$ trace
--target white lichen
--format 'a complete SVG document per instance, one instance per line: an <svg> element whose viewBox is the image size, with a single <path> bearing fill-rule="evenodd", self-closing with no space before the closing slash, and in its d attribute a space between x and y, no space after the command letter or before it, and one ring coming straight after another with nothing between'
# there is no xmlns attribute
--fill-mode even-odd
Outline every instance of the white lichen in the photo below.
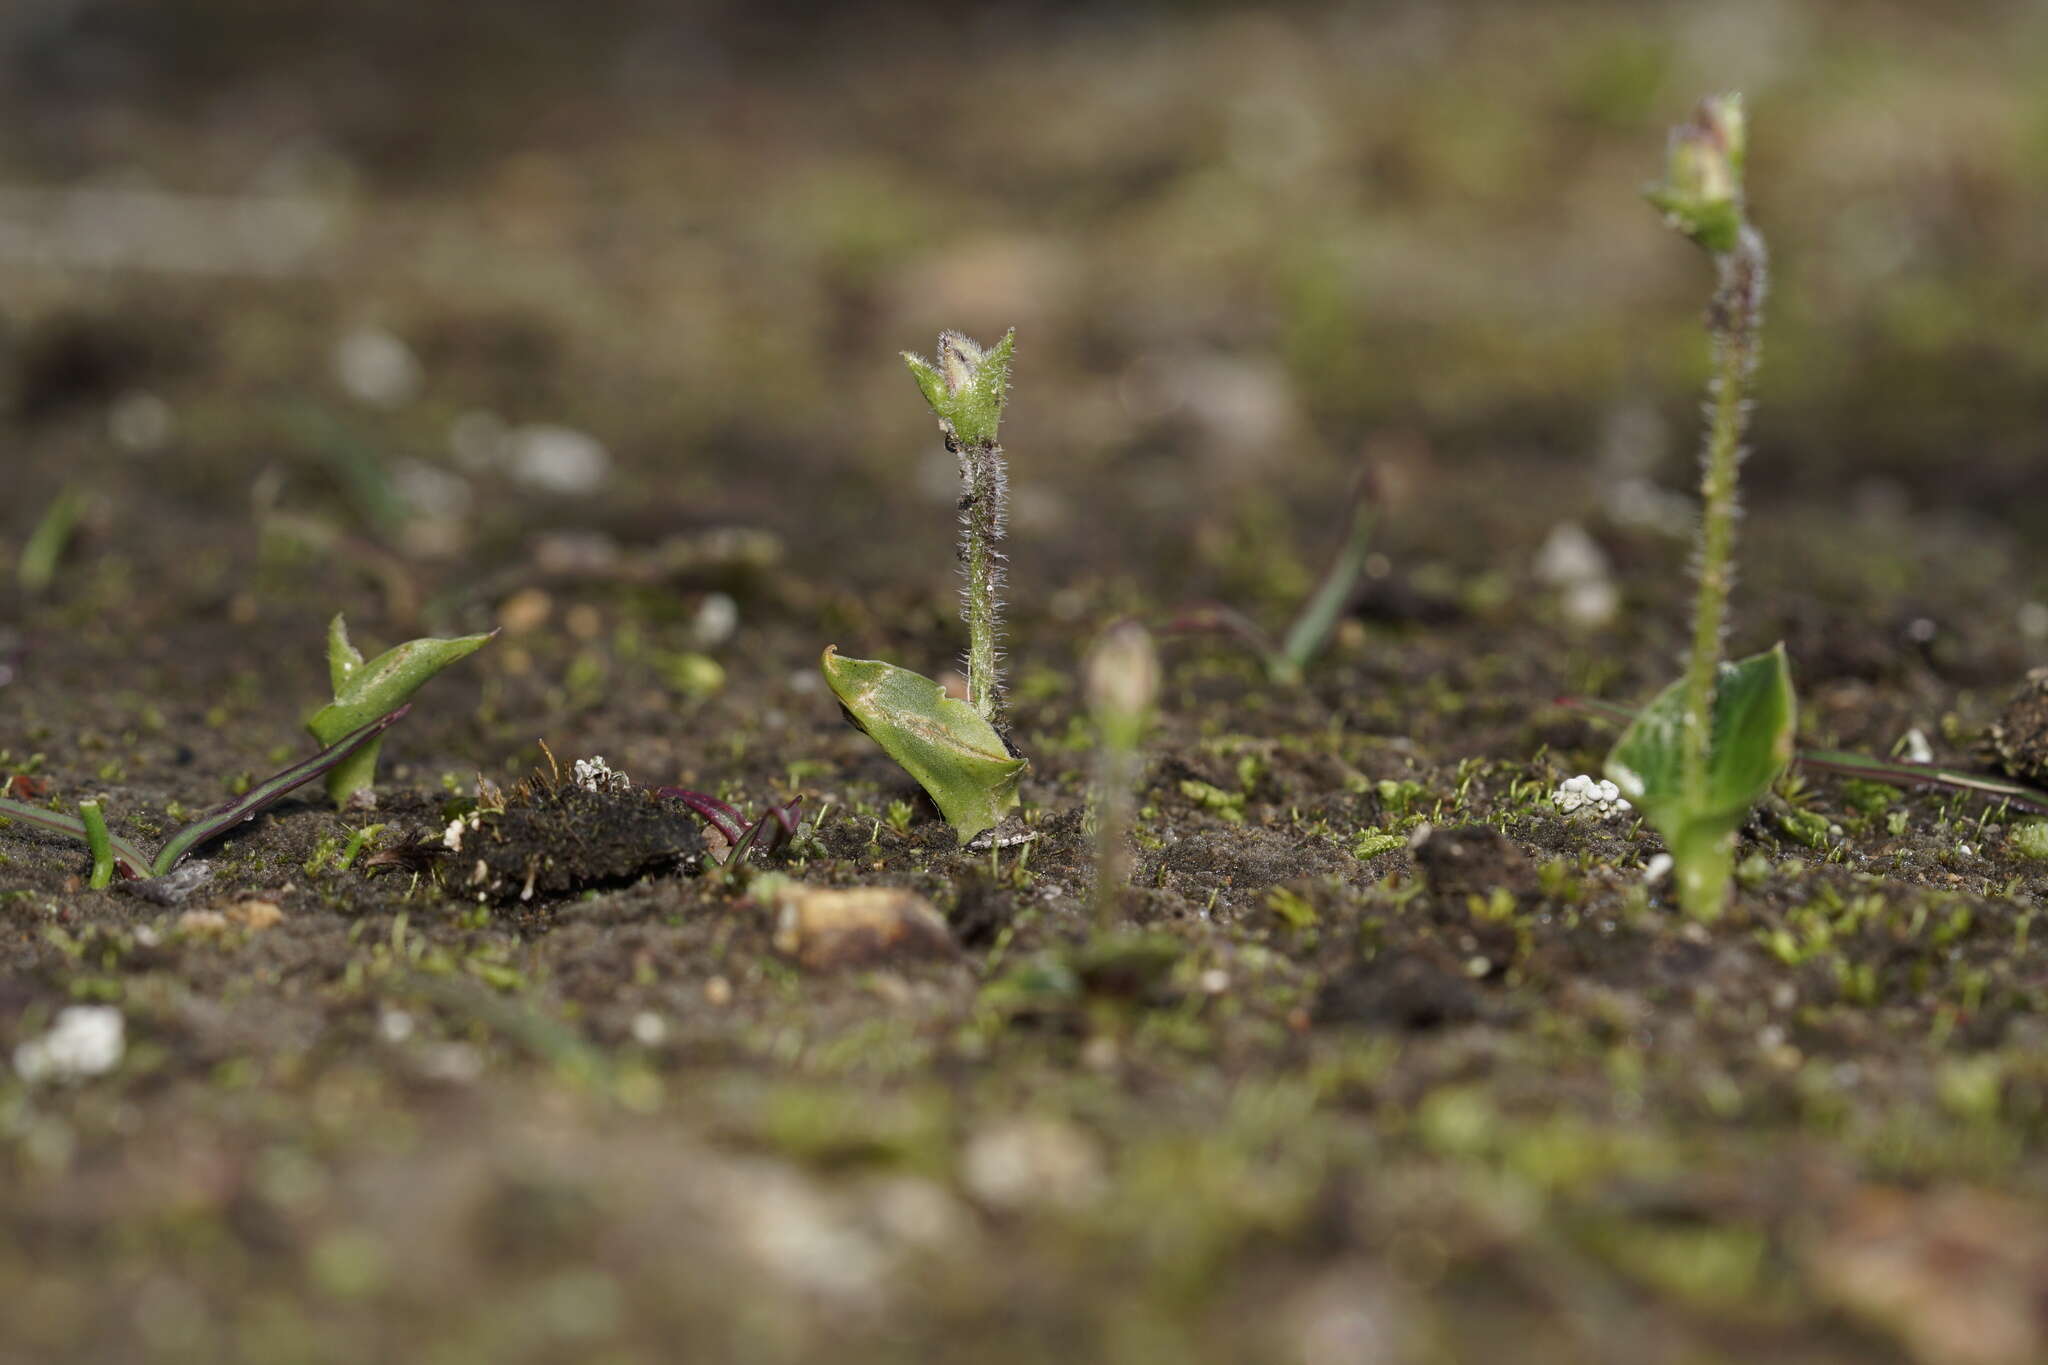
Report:
<svg viewBox="0 0 2048 1365"><path fill-rule="evenodd" d="M576 759L572 766L572 780L576 786L593 793L625 793L633 789L631 779L623 772L613 770L602 756L594 756L589 759Z"/></svg>

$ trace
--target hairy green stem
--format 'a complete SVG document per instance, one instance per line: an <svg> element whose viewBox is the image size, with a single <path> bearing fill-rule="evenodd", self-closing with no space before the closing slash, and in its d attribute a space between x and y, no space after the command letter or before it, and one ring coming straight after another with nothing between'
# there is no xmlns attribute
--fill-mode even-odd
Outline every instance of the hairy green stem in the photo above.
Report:
<svg viewBox="0 0 2048 1365"><path fill-rule="evenodd" d="M1733 581L1738 469L1743 455L1742 440L1749 405L1747 391L1756 366L1767 266L1763 238L1745 223L1730 250L1713 253L1719 281L1708 315L1714 361L1708 401L1709 431L1702 463L1702 518L1697 561L1698 586L1691 651L1686 678L1682 742L1682 779L1689 803L1704 802L1716 690L1729 597ZM1688 898L1687 910L1706 915L1718 911L1718 904L1694 904ZM1700 884L1699 896L1719 896L1726 888Z"/></svg>
<svg viewBox="0 0 2048 1365"><path fill-rule="evenodd" d="M976 711L993 725L1000 726L1003 710L999 679L1000 603L1004 557L999 547L1005 531L1007 474L1002 447L994 441L967 443L948 437L947 447L959 460L964 489L959 505L962 527L960 554L967 580L963 593L963 615L969 633L968 664L969 699Z"/></svg>
<svg viewBox="0 0 2048 1365"><path fill-rule="evenodd" d="M95 799L81 802L79 808L93 862L88 886L94 890L106 889L111 883L114 875L115 861L110 834L99 801Z"/></svg>

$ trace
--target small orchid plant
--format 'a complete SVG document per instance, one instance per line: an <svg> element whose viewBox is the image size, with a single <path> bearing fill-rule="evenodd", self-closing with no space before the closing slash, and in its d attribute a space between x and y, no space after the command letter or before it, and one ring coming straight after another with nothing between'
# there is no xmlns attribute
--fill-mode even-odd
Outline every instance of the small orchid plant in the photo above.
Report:
<svg viewBox="0 0 2048 1365"><path fill-rule="evenodd" d="M1763 239L1746 218L1742 176L1747 134L1741 99L1733 94L1704 99L1690 120L1671 132L1665 180L1645 192L1669 224L1709 253L1718 283L1707 316L1713 354L1701 491L1702 518L1697 557L1698 586L1687 672L1639 712L1610 753L1606 773L1663 835L1674 861L1680 904L1695 918L1716 919L1726 904L1738 827L1792 759L1797 707L1783 645L1735 663L1722 662L1722 645L1733 572L1738 472L1749 405L1747 391L1757 362L1767 261Z"/></svg>
<svg viewBox="0 0 2048 1365"><path fill-rule="evenodd" d="M821 660L822 672L849 719L921 784L963 843L994 829L1019 802L1018 784L1028 764L1005 736L999 671L1000 607L1007 486L1006 462L997 435L1007 393L1015 331L987 349L957 332L941 332L935 361L906 352L904 358L938 422L948 451L958 459L962 482L960 556L965 577L962 612L968 629L967 700L954 699L934 680L884 661L847 658L828 645Z"/></svg>

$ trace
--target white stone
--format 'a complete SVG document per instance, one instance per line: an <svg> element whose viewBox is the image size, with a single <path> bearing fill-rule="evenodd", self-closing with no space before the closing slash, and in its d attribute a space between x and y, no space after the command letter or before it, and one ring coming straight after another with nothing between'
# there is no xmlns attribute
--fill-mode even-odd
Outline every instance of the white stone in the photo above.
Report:
<svg viewBox="0 0 2048 1365"><path fill-rule="evenodd" d="M394 407L416 396L423 383L423 371L416 357L404 341L385 329L363 326L344 334L337 342L333 354L334 375L344 390L359 401L379 407Z"/></svg>
<svg viewBox="0 0 2048 1365"><path fill-rule="evenodd" d="M25 1081L74 1081L100 1076L116 1068L125 1052L125 1020L119 1009L111 1006L68 1006L59 1012L51 1030L42 1037L24 1042L15 1049L13 1060L15 1069Z"/></svg>
<svg viewBox="0 0 2048 1365"><path fill-rule="evenodd" d="M517 480L538 490L568 495L593 492L609 475L612 459L603 444L587 433L554 424L533 424L516 428L507 436L507 470Z"/></svg>

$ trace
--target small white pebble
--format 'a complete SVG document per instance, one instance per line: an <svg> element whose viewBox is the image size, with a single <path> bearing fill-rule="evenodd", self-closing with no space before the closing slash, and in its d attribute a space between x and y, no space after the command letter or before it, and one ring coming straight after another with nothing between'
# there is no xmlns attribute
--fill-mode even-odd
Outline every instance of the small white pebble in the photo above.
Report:
<svg viewBox="0 0 2048 1365"><path fill-rule="evenodd" d="M730 595L720 592L713 592L706 595L699 604L691 624L691 633L694 641L699 647L708 648L722 644L732 636L738 625L739 615L737 603Z"/></svg>
<svg viewBox="0 0 2048 1365"><path fill-rule="evenodd" d="M60 1011L50 1031L41 1038L28 1040L16 1047L13 1057L14 1068L25 1081L75 1081L100 1076L116 1068L125 1052L125 1020L119 1009L111 1006L68 1006Z"/></svg>
<svg viewBox="0 0 2048 1365"><path fill-rule="evenodd" d="M1230 978L1227 972L1219 968L1212 968L1203 972L1199 979L1200 986L1204 993L1211 995L1220 995L1228 991L1230 984Z"/></svg>
<svg viewBox="0 0 2048 1365"><path fill-rule="evenodd" d="M1669 875L1674 865L1674 858L1668 853L1660 853L1653 856L1645 866L1644 881L1646 885L1656 885Z"/></svg>
<svg viewBox="0 0 2048 1365"><path fill-rule="evenodd" d="M416 395L422 386L423 372L418 359L404 341L382 328L362 327L344 334L335 345L332 360L336 379L351 396L369 405L393 408Z"/></svg>
<svg viewBox="0 0 2048 1365"><path fill-rule="evenodd" d="M1975 851L1972 845L1965 843L1959 843L1956 848L1956 852L1963 857L1971 857L1975 855Z"/></svg>
<svg viewBox="0 0 2048 1365"><path fill-rule="evenodd" d="M401 1043L410 1038L415 1030L415 1021L409 1013L400 1009L387 1009L380 1016L378 1026L379 1035L386 1041L394 1044Z"/></svg>
<svg viewBox="0 0 2048 1365"><path fill-rule="evenodd" d="M515 480L542 491L573 495L592 492L608 477L612 460L603 444L586 433L553 424L534 424L515 428L506 439L508 471Z"/></svg>
<svg viewBox="0 0 2048 1365"><path fill-rule="evenodd" d="M130 453L142 455L153 453L167 444L174 432L175 420L173 411L165 400L149 391L132 390L123 394L113 402L108 411L108 431L115 443Z"/></svg>
<svg viewBox="0 0 2048 1365"><path fill-rule="evenodd" d="M635 1014L631 1024L631 1033L635 1041L646 1047L656 1047L666 1039L668 1031L666 1023L660 1015L650 1010L643 1010Z"/></svg>

